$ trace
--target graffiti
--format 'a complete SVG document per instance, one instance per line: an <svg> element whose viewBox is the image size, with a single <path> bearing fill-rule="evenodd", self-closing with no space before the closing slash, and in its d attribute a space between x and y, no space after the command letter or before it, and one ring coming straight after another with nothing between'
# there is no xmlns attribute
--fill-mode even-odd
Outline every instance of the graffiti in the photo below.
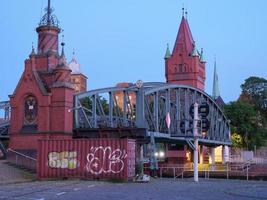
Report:
<svg viewBox="0 0 267 200"><path fill-rule="evenodd" d="M87 171L95 175L98 175L102 173L112 173L116 174L121 172L124 168L124 160L127 156L127 154L125 150L116 149L112 151L112 149L110 146L106 147L100 146L98 147L91 147L90 152L87 156L87 163L86 167Z"/></svg>
<svg viewBox="0 0 267 200"><path fill-rule="evenodd" d="M54 168L69 169L73 169L77 168L77 152L75 151L65 151L63 152L50 152L48 155L49 162L48 160L49 167Z"/></svg>

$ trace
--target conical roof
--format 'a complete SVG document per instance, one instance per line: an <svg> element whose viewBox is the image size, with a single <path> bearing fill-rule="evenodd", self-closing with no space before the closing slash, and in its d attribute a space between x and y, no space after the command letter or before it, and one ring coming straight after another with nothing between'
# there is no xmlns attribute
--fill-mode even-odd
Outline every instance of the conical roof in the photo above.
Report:
<svg viewBox="0 0 267 200"><path fill-rule="evenodd" d="M217 74L216 59L214 65L214 69L213 84L212 95L213 99L217 99L220 95L219 86L218 74Z"/></svg>
<svg viewBox="0 0 267 200"><path fill-rule="evenodd" d="M186 52L188 55L192 53L194 45L194 42L192 34L188 23L187 19L183 16L181 21L178 33L175 44L173 51L173 55L177 50L178 52L179 44L183 44L184 47Z"/></svg>
<svg viewBox="0 0 267 200"><path fill-rule="evenodd" d="M82 74L80 67L80 65L77 61L75 57L73 55L73 57L69 64L69 68L72 70L71 74Z"/></svg>

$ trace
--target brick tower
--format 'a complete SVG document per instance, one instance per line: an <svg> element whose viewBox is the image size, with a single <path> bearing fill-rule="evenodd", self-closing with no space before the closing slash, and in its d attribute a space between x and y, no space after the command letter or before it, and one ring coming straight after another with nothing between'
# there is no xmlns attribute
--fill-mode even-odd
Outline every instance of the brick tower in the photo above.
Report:
<svg viewBox="0 0 267 200"><path fill-rule="evenodd" d="M71 71L66 62L64 51L64 47L65 43L61 43L62 47L62 52L59 56L58 43L58 37L60 30L57 19L53 14L50 5L50 0L48 0L48 6L45 14L42 18L36 30L38 34L38 49L36 54L33 46L33 48L29 58L25 60L25 69L18 83L14 92L10 97L11 111L10 136L10 142L9 147L18 150L37 150L37 141L40 139L54 138L55 139L63 139L72 137L73 122L73 114L67 111L73 107L73 95L74 91L70 77Z"/></svg>
<svg viewBox="0 0 267 200"><path fill-rule="evenodd" d="M201 52L197 51L195 42L193 39L191 31L188 22L186 18L183 14L178 33L175 44L171 55L168 45L165 56L165 75L167 83L173 83L177 84L188 85L199 89L204 91L205 85L205 62L203 58L203 49L201 49Z"/></svg>

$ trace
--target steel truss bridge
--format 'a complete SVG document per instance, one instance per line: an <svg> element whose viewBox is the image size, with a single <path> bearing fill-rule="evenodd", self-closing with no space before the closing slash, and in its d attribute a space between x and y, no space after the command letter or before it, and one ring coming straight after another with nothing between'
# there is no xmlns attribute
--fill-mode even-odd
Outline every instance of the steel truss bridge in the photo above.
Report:
<svg viewBox="0 0 267 200"><path fill-rule="evenodd" d="M193 120L192 109L194 102L205 108L207 112L205 116L200 116L199 131L200 143L208 146L227 145L231 145L230 136L230 127L229 122L221 109L209 95L195 88L183 85L160 83L138 83L127 87L113 87L93 90L81 93L75 95L74 116L75 124L74 122L75 129L74 134L83 137L102 137L97 133L114 132L119 132L121 136L126 137L130 135L133 137L144 137L149 138L154 137L156 141L173 141L186 143L193 148L192 141L194 139L193 132ZM128 133L124 134L126 129Z"/></svg>
<svg viewBox="0 0 267 200"><path fill-rule="evenodd" d="M224 145L231 145L230 136L230 127L229 122L221 109L209 95L195 88L187 86L181 85L161 83L145 83L132 85L128 87L114 87L98 89L76 94L73 108L74 116L74 135L84 137L111 137L115 135L107 135L111 133L116 133L121 137L145 138L149 139L153 136L156 141L164 141L185 142L192 147L193 133L193 117L191 112L193 104L206 105L209 111L205 119L206 124L208 120L208 126L205 131L200 119L199 133L200 137L199 142L205 145L211 146ZM8 101L0 102L0 110L3 110L4 117L0 118L0 139L7 139L8 135L10 112L10 105ZM167 117L170 123L168 128Z"/></svg>

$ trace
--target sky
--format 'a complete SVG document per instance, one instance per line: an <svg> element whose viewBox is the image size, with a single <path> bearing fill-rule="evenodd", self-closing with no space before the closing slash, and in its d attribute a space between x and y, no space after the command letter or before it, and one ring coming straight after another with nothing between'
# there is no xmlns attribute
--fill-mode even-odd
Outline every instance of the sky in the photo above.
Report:
<svg viewBox="0 0 267 200"><path fill-rule="evenodd" d="M258 76L267 79L267 16L266 12L267 0L257 0L253 1L245 0L181 0L82 0L69 1L63 0L51 0L56 15L60 22L60 27L64 29L65 51L69 62L72 57L73 48L84 73L88 78L88 90L113 86L120 82L135 82L140 79L146 82L165 82L164 56L167 42L173 48L181 19L183 5L188 11L188 21L195 41L198 48L204 48L204 55L206 62L206 93L211 94L212 88L214 59L216 55L220 91L222 98L227 102L236 100L241 92L240 86L249 76ZM47 0L6 0L1 2L0 23L0 45L1 72L0 81L0 101L8 100L8 95L12 94L24 69L24 60L28 58L31 51L32 41L36 48L37 36L35 29L44 13L43 9L47 6Z"/></svg>

